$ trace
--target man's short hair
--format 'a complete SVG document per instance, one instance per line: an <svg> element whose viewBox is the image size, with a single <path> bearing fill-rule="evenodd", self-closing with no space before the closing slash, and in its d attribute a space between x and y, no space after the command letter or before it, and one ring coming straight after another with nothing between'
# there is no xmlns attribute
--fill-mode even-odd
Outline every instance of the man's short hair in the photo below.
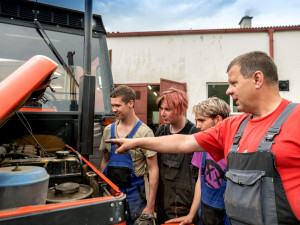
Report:
<svg viewBox="0 0 300 225"><path fill-rule="evenodd" d="M239 56L232 60L227 69L227 73L232 67L232 66L236 65L240 66L240 72L243 76L245 78L249 78L253 73L257 71L261 71L264 75L265 78L268 83L277 83L278 81L278 75L277 68L272 58L264 52L258 51L254 51L252 52L246 53Z"/></svg>
<svg viewBox="0 0 300 225"><path fill-rule="evenodd" d="M130 100L133 100L135 103L136 96L135 91L131 88L125 85L121 85L117 87L111 92L110 97L113 98L121 97L121 100L127 104Z"/></svg>
<svg viewBox="0 0 300 225"><path fill-rule="evenodd" d="M157 107L158 105L159 109L163 101L166 101L167 105L171 108L169 109L174 109L175 114L179 115L182 114L186 115L186 111L188 107L188 101L187 96L185 92L175 88L171 88L161 94L156 101Z"/></svg>
<svg viewBox="0 0 300 225"><path fill-rule="evenodd" d="M195 115L201 115L205 117L209 117L213 119L217 116L219 115L224 119L228 117L230 113L230 108L228 104L223 100L219 98L215 97L211 97L201 102L193 107L193 113L195 113Z"/></svg>

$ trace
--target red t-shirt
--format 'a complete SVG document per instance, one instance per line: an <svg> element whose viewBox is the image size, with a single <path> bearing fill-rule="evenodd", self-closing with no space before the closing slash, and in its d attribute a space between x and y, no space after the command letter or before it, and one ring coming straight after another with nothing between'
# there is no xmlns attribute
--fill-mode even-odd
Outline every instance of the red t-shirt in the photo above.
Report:
<svg viewBox="0 0 300 225"><path fill-rule="evenodd" d="M297 218L300 220L300 103L290 115L283 125L280 132L274 139L275 142L270 150L275 154L276 163L276 167L281 177L286 194L291 207ZM219 123L216 126L205 131L194 134L194 136L199 145L208 151L214 158L217 161L221 159L225 156L225 160L233 141L233 139L241 123L249 114L245 114L230 117ZM287 105L288 105L289 101L283 99L277 109L270 114L262 118L254 120L250 119L246 126L242 137L239 143L239 147L238 152L251 152L256 151L257 147L269 128Z"/></svg>

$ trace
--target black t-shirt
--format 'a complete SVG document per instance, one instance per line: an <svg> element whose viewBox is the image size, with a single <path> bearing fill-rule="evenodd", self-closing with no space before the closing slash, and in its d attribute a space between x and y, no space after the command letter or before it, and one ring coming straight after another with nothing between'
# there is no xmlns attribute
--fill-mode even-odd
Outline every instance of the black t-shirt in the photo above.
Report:
<svg viewBox="0 0 300 225"><path fill-rule="evenodd" d="M199 132L199 131L196 127L191 121L187 120L185 127L180 131L176 134L193 134ZM166 124L158 128L156 132L155 131L155 136L157 137L159 136L170 135L172 134L170 130L170 124Z"/></svg>

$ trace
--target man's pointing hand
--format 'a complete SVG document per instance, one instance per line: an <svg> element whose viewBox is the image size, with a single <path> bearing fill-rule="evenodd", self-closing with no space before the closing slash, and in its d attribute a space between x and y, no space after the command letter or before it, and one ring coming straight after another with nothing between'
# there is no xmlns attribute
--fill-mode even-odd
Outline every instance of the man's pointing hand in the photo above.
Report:
<svg viewBox="0 0 300 225"><path fill-rule="evenodd" d="M121 138L119 139L109 139L105 141L107 143L116 144L116 149L115 153L118 154L127 154L128 152L128 150L136 148L133 143L134 143L134 139Z"/></svg>

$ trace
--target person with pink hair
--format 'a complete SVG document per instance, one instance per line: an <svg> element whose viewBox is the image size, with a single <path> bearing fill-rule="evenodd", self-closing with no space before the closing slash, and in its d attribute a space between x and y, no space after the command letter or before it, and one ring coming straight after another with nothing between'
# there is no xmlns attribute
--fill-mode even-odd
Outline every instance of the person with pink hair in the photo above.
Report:
<svg viewBox="0 0 300 225"><path fill-rule="evenodd" d="M187 154L158 154L159 170L159 182L157 194L157 216L158 224L162 224L169 219L180 217L188 214L190 208L193 201L194 194L192 190L194 190L197 179L198 171L197 167L193 166L191 162L193 156L192 152ZM164 124L156 131L155 136L160 136L178 134L192 134L198 132L198 130L194 124L186 118L186 111L188 107L188 100L185 92L171 87L170 89L162 93L157 100L156 103L159 108L161 118ZM195 224L198 220L197 215L194 219Z"/></svg>

